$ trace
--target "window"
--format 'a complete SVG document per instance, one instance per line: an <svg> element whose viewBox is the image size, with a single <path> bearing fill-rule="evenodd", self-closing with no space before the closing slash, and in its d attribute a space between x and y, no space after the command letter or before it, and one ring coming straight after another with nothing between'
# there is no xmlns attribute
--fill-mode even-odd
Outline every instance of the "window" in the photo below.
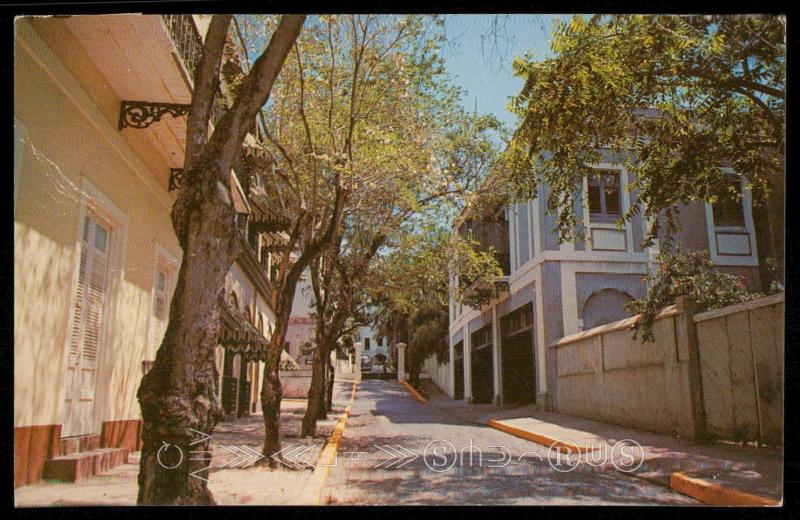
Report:
<svg viewBox="0 0 800 520"><path fill-rule="evenodd" d="M368 337L364 339L364 350L370 350L370 339L372 339Z"/></svg>
<svg viewBox="0 0 800 520"><path fill-rule="evenodd" d="M153 310L153 322L150 354L147 358L153 361L162 341L168 324L169 303L171 298L172 281L174 269L167 258L158 253L155 270Z"/></svg>
<svg viewBox="0 0 800 520"><path fill-rule="evenodd" d="M588 202L591 222L600 223L613 223L622 215L621 201L620 176L618 172L612 171L597 171L599 172L590 174L588 181Z"/></svg>
<svg viewBox="0 0 800 520"><path fill-rule="evenodd" d="M744 227L745 223L743 207L741 179L735 178L731 178L727 180L727 186L730 191L735 194L735 197L724 200L717 203L712 206L714 223L715 227Z"/></svg>

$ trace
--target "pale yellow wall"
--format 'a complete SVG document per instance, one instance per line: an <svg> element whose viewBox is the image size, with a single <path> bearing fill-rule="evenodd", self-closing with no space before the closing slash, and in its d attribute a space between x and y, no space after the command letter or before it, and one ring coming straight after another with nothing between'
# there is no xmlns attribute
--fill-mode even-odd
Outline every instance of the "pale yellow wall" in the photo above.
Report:
<svg viewBox="0 0 800 520"><path fill-rule="evenodd" d="M91 99L93 103L110 125L117 128L121 99L113 89L107 79L62 19L54 18L33 18L17 21L17 36L26 38L32 33L36 40L40 38L64 68L75 80ZM152 146L145 132L133 130L117 132L123 141L144 165L149 174L154 176L161 188L165 191L168 185L169 165L165 164L167 158ZM114 15L118 18L143 19L141 15Z"/></svg>
<svg viewBox="0 0 800 520"><path fill-rule="evenodd" d="M182 257L170 223L167 192L153 180L153 174L127 144L119 132L35 32L19 31L15 47L15 116L25 125L26 133L21 152L21 166L15 196L15 287L14 366L15 426L59 423L68 329L76 278L78 232L82 177L86 178L127 216L127 237L121 270L111 274L121 279L113 315L106 314L105 323L113 323L114 333L101 348L98 378L96 428L105 420L139 418L139 407L135 396L142 373L141 366L148 345L152 304L153 271L156 241L177 258Z"/></svg>

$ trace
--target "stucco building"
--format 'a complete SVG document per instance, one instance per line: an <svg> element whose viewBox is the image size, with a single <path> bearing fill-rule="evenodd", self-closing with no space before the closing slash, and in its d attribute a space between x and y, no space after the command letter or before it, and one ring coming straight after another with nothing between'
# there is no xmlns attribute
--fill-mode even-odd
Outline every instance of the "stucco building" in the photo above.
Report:
<svg viewBox="0 0 800 520"><path fill-rule="evenodd" d="M15 165L14 170L14 364L15 487L48 478L79 479L75 462L65 462L66 454L90 467L112 466L140 447L141 416L136 394L142 376L149 368L164 333L182 254L169 215L179 185L185 145L185 118L207 18L179 15L152 16L118 15L19 19L16 25L14 76ZM250 136L230 180L231 196L239 214L237 232L244 249L226 277L218 351L219 389L228 417L241 416L257 409L264 346L275 322L269 299L274 248L282 243L281 219L270 211L263 191L263 181L251 166L264 159Z"/></svg>
<svg viewBox="0 0 800 520"><path fill-rule="evenodd" d="M311 363L312 355L301 353L301 346L306 343L314 346L315 342L316 321L313 315L314 311L314 300L310 276L310 272L307 268L296 286L291 315L286 336L286 345L285 350L302 366Z"/></svg>
<svg viewBox="0 0 800 520"><path fill-rule="evenodd" d="M658 253L663 234L652 247L642 248L646 225L640 213L619 229L614 222L637 202L636 193L626 191L626 185L633 180L618 158L607 152L603 163L590 165L595 171L583 184L575 209L578 225L584 228L584 240L560 244L555 229L555 216L545 212L546 185L540 188L538 199L502 207L480 220L465 223L457 232L470 233L481 243L494 245L505 276L491 285L478 281L470 287L466 306L451 296L449 337L450 359L447 376L434 378L453 399L469 399L477 403L536 403L545 408L554 408L556 371L554 350L549 347L561 337L624 318L628 315L622 306L632 299L644 297L647 289L644 277ZM718 205L698 203L683 207L680 214L681 230L676 238L688 250L706 250L719 269L744 276L750 288L758 288L758 255L749 193L740 178L730 171L730 181L743 191L743 203Z"/></svg>

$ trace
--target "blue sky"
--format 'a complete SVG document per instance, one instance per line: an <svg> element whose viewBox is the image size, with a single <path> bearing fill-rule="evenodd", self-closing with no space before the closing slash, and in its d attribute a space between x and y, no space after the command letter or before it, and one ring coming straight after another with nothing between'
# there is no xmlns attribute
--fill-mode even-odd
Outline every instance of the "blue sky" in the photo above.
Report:
<svg viewBox="0 0 800 520"><path fill-rule="evenodd" d="M511 67L514 58L532 52L535 59L542 59L550 56L549 39L554 18L569 15L450 15L445 18L445 31L448 41L442 52L448 72L452 75L453 82L466 90L462 102L465 108L473 110L477 100L477 109L480 114L492 113L512 128L517 118L506 109L510 97L517 94L523 85L523 80L514 76ZM497 25L497 31L492 31L493 23ZM496 41L493 34L497 35Z"/></svg>

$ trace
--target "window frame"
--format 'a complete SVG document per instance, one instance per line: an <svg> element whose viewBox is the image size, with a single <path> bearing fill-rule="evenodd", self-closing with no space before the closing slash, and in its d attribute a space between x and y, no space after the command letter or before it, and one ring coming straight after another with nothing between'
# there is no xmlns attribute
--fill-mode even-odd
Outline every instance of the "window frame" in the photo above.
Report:
<svg viewBox="0 0 800 520"><path fill-rule="evenodd" d="M709 259L717 265L730 266L744 266L755 267L759 265L754 223L752 213L752 194L745 184L745 178L731 168L725 167L720 169L727 175L738 176L741 183L742 204L744 216L744 226L716 226L712 204L705 201L706 223L708 242ZM747 235L749 248L749 253L735 254L718 252L718 238L722 235Z"/></svg>
<svg viewBox="0 0 800 520"><path fill-rule="evenodd" d="M159 242L154 240L153 284L151 290L152 311L150 314L151 319L148 350L145 354L145 360L154 360L158 347L155 343L155 330L157 326L156 307L159 290L158 285L158 276L162 271L165 276L165 284L163 292L165 299L165 332L169 319L169 310L177 279L177 274L180 264L176 257L171 253Z"/></svg>
<svg viewBox="0 0 800 520"><path fill-rule="evenodd" d="M593 172L586 177L586 203L588 219L588 224L615 224L624 215L622 176L622 171L617 169L597 168L592 168ZM607 207L608 203L605 189L606 185L605 178L608 175L613 175L616 179L616 186L618 198L618 206L619 210L617 214L609 213ZM599 191L601 209L600 213L592 212L589 194L594 185L592 181L593 176L601 177L597 187Z"/></svg>

